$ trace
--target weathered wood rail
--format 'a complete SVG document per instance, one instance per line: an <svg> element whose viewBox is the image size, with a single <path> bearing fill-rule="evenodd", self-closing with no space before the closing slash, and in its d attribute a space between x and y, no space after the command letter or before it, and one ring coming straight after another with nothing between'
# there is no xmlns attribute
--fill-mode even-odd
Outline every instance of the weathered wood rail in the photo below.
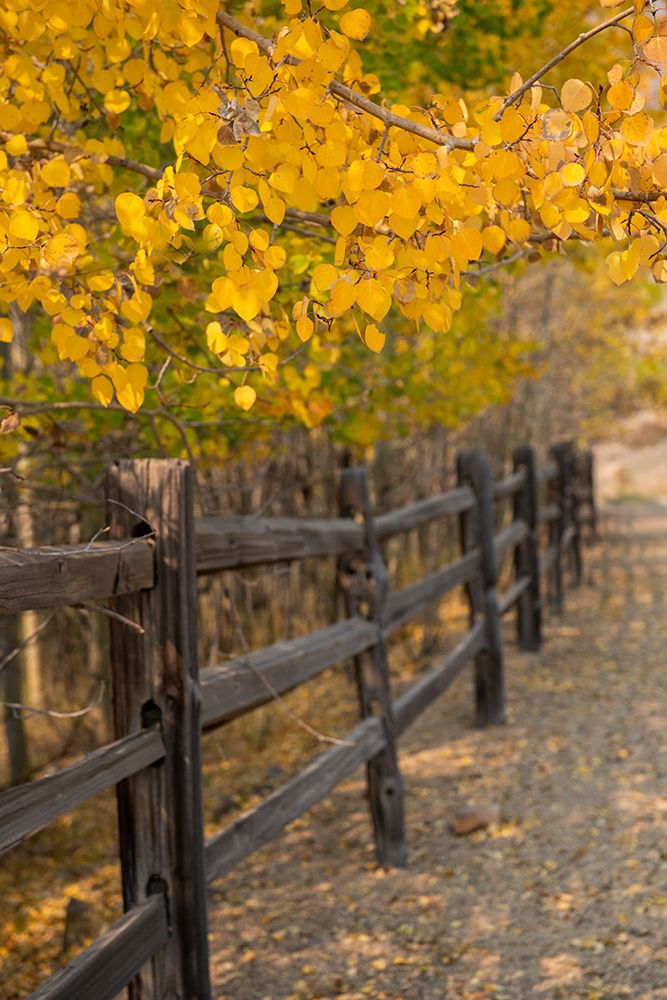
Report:
<svg viewBox="0 0 667 1000"><path fill-rule="evenodd" d="M124 916L65 968L57 972L31 996L45 1000L85 997L112 1000L126 984L133 1000L210 997L205 885L227 872L326 795L361 764L367 765L370 807L379 862L388 866L407 862L398 738L472 661L475 667L476 716L479 724L504 722L504 672L501 618L516 608L519 648L537 650L542 640L543 594L554 611L562 610L566 561L575 584L581 579L581 539L586 527L590 538L596 534L592 457L567 443L553 447L551 461L538 470L532 449L516 449L513 472L495 483L483 453L459 455L457 488L375 517L363 468L341 473L341 517L327 520L212 517L193 519L192 472L184 462L159 460L116 462L107 475L109 540L84 546L26 551L0 548L0 615L102 599L141 627L141 632L110 621L115 741L53 774L0 793L0 851L6 851L101 790L117 787ZM362 720L343 741L320 755L297 776L205 842L202 826L201 735L287 692L350 657L355 661ZM335 556L348 616L330 626L199 671L197 661L196 575L310 557ZM469 631L416 682L396 699L392 697L387 639L403 625L461 585L466 588L470 610ZM402 589L390 592L382 545L394 536L450 517L458 518L462 556ZM513 555L513 578L499 594L499 568L507 555Z"/></svg>

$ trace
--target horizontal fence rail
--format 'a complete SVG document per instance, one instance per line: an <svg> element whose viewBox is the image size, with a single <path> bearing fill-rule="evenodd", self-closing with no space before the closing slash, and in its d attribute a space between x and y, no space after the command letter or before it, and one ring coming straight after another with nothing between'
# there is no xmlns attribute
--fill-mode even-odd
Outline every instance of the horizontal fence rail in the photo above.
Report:
<svg viewBox="0 0 667 1000"><path fill-rule="evenodd" d="M170 934L165 896L158 892L129 910L102 936L73 960L68 966L55 974L30 995L29 1000L100 1000L115 1000L119 993L168 939Z"/></svg>
<svg viewBox="0 0 667 1000"><path fill-rule="evenodd" d="M96 794L111 787L164 757L165 749L159 729L151 728L123 738L90 754L66 768L35 781L9 790L0 794L0 853L34 833Z"/></svg>
<svg viewBox="0 0 667 1000"><path fill-rule="evenodd" d="M97 542L89 545L34 549L29 551L0 547L0 614L9 615L31 610L66 606L85 601L106 599L118 595L153 587L155 581L154 568L154 547L149 539L139 538L121 542Z"/></svg>
<svg viewBox="0 0 667 1000"><path fill-rule="evenodd" d="M109 471L110 541L53 549L0 549L0 615L96 600L112 600L111 652L116 740L55 773L0 794L0 852L6 851L95 794L115 786L117 791L125 914L107 932L31 995L39 1000L84 997L111 1000L129 983L132 997L155 1000L169 993L210 1000L205 889L332 791L364 763L378 860L384 865L406 864L402 779L396 742L409 726L473 663L478 724L498 723L504 720L504 659L501 619L516 607L518 647L528 650L540 648L543 604L562 611L566 569L575 583L581 579L581 526L595 538L596 518L592 457L563 442L552 449L548 463L539 468L529 447L515 450L513 472L494 481L488 460L481 452L459 456L457 487L375 516L364 469L347 469L341 475L341 517L324 519L236 517L193 518L192 475L185 463L154 460L118 463ZM327 670L353 658L362 717L355 727L279 789L205 841L202 828L201 735L283 695ZM336 556L338 586L348 612L345 618L317 630L199 670L196 658L196 575L310 558ZM468 631L415 682L394 698L389 667L388 641L400 628L462 586L470 609ZM384 543L400 533L417 530L446 518L457 519L461 554L401 589L391 590L383 557ZM131 630L122 624L127 618L139 627Z"/></svg>

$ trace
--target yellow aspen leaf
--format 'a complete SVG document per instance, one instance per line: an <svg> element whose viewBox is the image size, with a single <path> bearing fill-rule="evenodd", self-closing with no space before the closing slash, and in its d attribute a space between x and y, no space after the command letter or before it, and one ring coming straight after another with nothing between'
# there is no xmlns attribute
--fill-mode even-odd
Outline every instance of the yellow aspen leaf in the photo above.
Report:
<svg viewBox="0 0 667 1000"><path fill-rule="evenodd" d="M629 110L632 106L635 96L635 92L632 86L625 80L620 80L611 86L607 92L607 99L610 105L618 110Z"/></svg>
<svg viewBox="0 0 667 1000"><path fill-rule="evenodd" d="M257 290L249 286L245 286L237 289L234 294L232 304L234 309L241 318L247 321L254 319L262 309L264 303Z"/></svg>
<svg viewBox="0 0 667 1000"><path fill-rule="evenodd" d="M482 123L481 136L482 142L491 147L499 146L503 140L503 136L500 121L495 121L493 118Z"/></svg>
<svg viewBox="0 0 667 1000"><path fill-rule="evenodd" d="M662 153L654 160L651 168L655 182L662 187L667 186L667 154Z"/></svg>
<svg viewBox="0 0 667 1000"><path fill-rule="evenodd" d="M231 59L235 66L239 67L243 67L247 56L251 54L256 55L259 51L257 44L253 41L242 37L237 37L232 42L230 48Z"/></svg>
<svg viewBox="0 0 667 1000"><path fill-rule="evenodd" d="M590 87L580 79L572 78L565 82L561 90L560 95L562 108L566 112L576 113L585 110L590 104L592 100L592 93Z"/></svg>
<svg viewBox="0 0 667 1000"><path fill-rule="evenodd" d="M394 212L393 212L388 221L390 227L395 234L405 240L408 240L413 235L419 224L419 217L417 216L407 219Z"/></svg>
<svg viewBox="0 0 667 1000"><path fill-rule="evenodd" d="M5 148L10 155L15 156L20 156L26 154L28 151L28 146L26 138L24 135L13 135L5 144Z"/></svg>
<svg viewBox="0 0 667 1000"><path fill-rule="evenodd" d="M112 382L105 375L99 375L93 379L91 385L91 389L94 396L103 406L107 407L113 399L114 391Z"/></svg>
<svg viewBox="0 0 667 1000"><path fill-rule="evenodd" d="M143 201L139 196L132 192L125 192L118 195L115 202L115 207L116 215L121 225L124 230L130 230L136 221L143 218L145 214L145 205Z"/></svg>
<svg viewBox="0 0 667 1000"><path fill-rule="evenodd" d="M207 346L212 352L217 354L221 353L226 349L228 340L227 335L224 333L220 322L215 321L208 324L205 330Z"/></svg>
<svg viewBox="0 0 667 1000"><path fill-rule="evenodd" d="M255 229L250 233L249 240L250 245L255 249L263 252L268 249L270 240L269 234L265 230Z"/></svg>
<svg viewBox="0 0 667 1000"><path fill-rule="evenodd" d="M374 319L379 322L385 317L391 306L391 297L389 293L377 279L371 278L361 281L356 287L356 301L360 308Z"/></svg>
<svg viewBox="0 0 667 1000"><path fill-rule="evenodd" d="M59 233L46 243L42 251L45 263L49 266L55 269L60 268L68 268L76 259L80 253L80 249L79 244L75 238L68 233Z"/></svg>
<svg viewBox="0 0 667 1000"><path fill-rule="evenodd" d="M592 112L586 111L583 117L584 132L589 143L591 145L597 142L600 132L600 124L596 115Z"/></svg>
<svg viewBox="0 0 667 1000"><path fill-rule="evenodd" d="M138 288L132 297L122 303L121 310L122 314L133 323L140 323L146 320L151 310L153 301L150 294Z"/></svg>
<svg viewBox="0 0 667 1000"><path fill-rule="evenodd" d="M454 256L466 262L479 259L483 249L483 241L482 234L477 230L469 227L465 227L453 235L452 240L452 252Z"/></svg>
<svg viewBox="0 0 667 1000"><path fill-rule="evenodd" d="M559 172L566 187L570 187L579 186L585 178L586 174L583 165L577 162L571 162L564 165Z"/></svg>
<svg viewBox="0 0 667 1000"><path fill-rule="evenodd" d="M365 9L359 9L347 12L340 18L340 28L344 35L355 40L361 41L367 36L370 30L372 22L370 14Z"/></svg>
<svg viewBox="0 0 667 1000"><path fill-rule="evenodd" d="M374 324L370 324L365 328L364 337L364 341L369 349L375 353L380 353L385 346L386 338L385 334Z"/></svg>
<svg viewBox="0 0 667 1000"><path fill-rule="evenodd" d="M283 221L285 216L286 208L284 201L277 197L270 197L263 200L263 207L264 213L269 221L276 225L280 225Z"/></svg>
<svg viewBox="0 0 667 1000"><path fill-rule="evenodd" d="M298 15L302 8L302 0L281 0L286 14L290 17Z"/></svg>
<svg viewBox="0 0 667 1000"><path fill-rule="evenodd" d="M653 33L653 23L651 19L645 15L639 14L633 20L632 25L632 29L634 40L637 45L642 45L650 38Z"/></svg>
<svg viewBox="0 0 667 1000"><path fill-rule="evenodd" d="M207 218L213 223L223 228L230 224L234 217L233 213L230 207L220 202L214 202L206 211Z"/></svg>
<svg viewBox="0 0 667 1000"><path fill-rule="evenodd" d="M626 141L631 145L646 146L650 140L653 133L653 121L649 114L640 111L640 113L624 118L621 124L621 133Z"/></svg>
<svg viewBox="0 0 667 1000"><path fill-rule="evenodd" d="M108 291L111 287L112 289L115 279L113 272L109 271L103 271L96 274L93 274L87 277L87 284L91 291L101 292Z"/></svg>
<svg viewBox="0 0 667 1000"><path fill-rule="evenodd" d="M256 401L257 395L255 389L248 385L244 385L236 388L233 395L234 401L238 407L245 411L250 410Z"/></svg>
<svg viewBox="0 0 667 1000"><path fill-rule="evenodd" d="M663 63L667 62L667 37L661 35L650 39L644 46L644 55L650 62L657 63Z"/></svg>
<svg viewBox="0 0 667 1000"><path fill-rule="evenodd" d="M73 192L67 192L60 196L56 204L56 211L59 216L64 219L72 219L80 217L81 205L80 200L77 194Z"/></svg>
<svg viewBox="0 0 667 1000"><path fill-rule="evenodd" d="M600 0L600 3L603 8L614 8L619 6L626 1L624 0Z"/></svg>
<svg viewBox="0 0 667 1000"><path fill-rule="evenodd" d="M425 302L422 313L425 323L435 332L440 332L447 331L451 325L452 315L450 307L445 302Z"/></svg>
<svg viewBox="0 0 667 1000"><path fill-rule="evenodd" d="M488 160L493 176L499 180L516 178L521 176L524 171L524 166L520 158L515 152L505 149L494 152L489 156Z"/></svg>
<svg viewBox="0 0 667 1000"><path fill-rule="evenodd" d="M388 192L380 191L370 191L358 200L353 207L353 211L356 219L363 225L374 228L382 221L389 210L392 198Z"/></svg>
<svg viewBox="0 0 667 1000"><path fill-rule="evenodd" d="M528 239L531 229L530 223L526 219L514 218L508 222L507 228L510 239L518 243L522 242Z"/></svg>
<svg viewBox="0 0 667 1000"><path fill-rule="evenodd" d="M244 213L255 210L259 202L259 198L257 192L252 188L242 186L238 186L231 189L230 195L233 205L239 212Z"/></svg>
<svg viewBox="0 0 667 1000"><path fill-rule="evenodd" d="M486 227L482 231L482 237L484 249L493 254L496 254L502 250L506 243L506 233L502 228L496 225L491 225Z"/></svg>
<svg viewBox="0 0 667 1000"><path fill-rule="evenodd" d="M151 260L144 249L140 247L130 268L138 281L144 285L153 285L155 282L155 274L153 265Z"/></svg>
<svg viewBox="0 0 667 1000"><path fill-rule="evenodd" d="M71 173L71 168L63 156L58 156L44 165L41 170L41 179L48 187L66 187L70 181Z"/></svg>
<svg viewBox="0 0 667 1000"><path fill-rule="evenodd" d="M10 219L9 226L9 234L13 239L22 241L33 242L36 238L39 232L39 223L37 217L28 211L24 210L20 210L14 213Z"/></svg>
<svg viewBox="0 0 667 1000"><path fill-rule="evenodd" d="M11 320L7 317L0 317L0 343L11 343L13 336L13 325Z"/></svg>
<svg viewBox="0 0 667 1000"><path fill-rule="evenodd" d="M144 391L149 371L142 365L132 364L124 371L125 379L120 378L115 382L116 392L116 397L121 406L134 413L140 408L144 400Z"/></svg>
<svg viewBox="0 0 667 1000"><path fill-rule="evenodd" d="M339 11L348 4L348 0L323 0L324 7L329 10L334 11Z"/></svg>
<svg viewBox="0 0 667 1000"><path fill-rule="evenodd" d="M264 252L264 259L265 265L273 269L278 269L284 266L287 258L286 250L281 246L271 246Z"/></svg>
<svg viewBox="0 0 667 1000"><path fill-rule="evenodd" d="M130 95L125 91L114 89L106 94L104 100L104 106L107 111L112 114L120 114L126 110L130 106L131 100Z"/></svg>
<svg viewBox="0 0 667 1000"><path fill-rule="evenodd" d="M307 315L301 315L296 321L296 332L302 342L307 342L311 337L315 328L313 321Z"/></svg>
<svg viewBox="0 0 667 1000"><path fill-rule="evenodd" d="M572 134L573 126L572 118L570 114L560 109L552 109L545 113L542 120L542 131L543 137L549 141L561 141L568 138Z"/></svg>
<svg viewBox="0 0 667 1000"><path fill-rule="evenodd" d="M379 236L374 239L372 244L364 249L364 255L366 266L374 270L378 270L385 269L391 266L394 261L394 250L388 238L383 236Z"/></svg>
<svg viewBox="0 0 667 1000"><path fill-rule="evenodd" d="M344 279L339 279L333 287L331 297L328 303L328 308L329 312L332 316L337 317L341 315L352 307L356 300L356 286Z"/></svg>
<svg viewBox="0 0 667 1000"><path fill-rule="evenodd" d="M526 131L527 126L523 115L515 108L510 106L504 111L500 124L501 137L504 142L508 143L512 143L518 140Z"/></svg>
<svg viewBox="0 0 667 1000"><path fill-rule="evenodd" d="M357 224L357 220L353 208L349 206L337 206L332 210L330 218L334 229L342 236L348 236L353 232Z"/></svg>
<svg viewBox="0 0 667 1000"><path fill-rule="evenodd" d="M403 185L396 190L392 195L391 200L391 210L404 218L410 218L418 213L423 203L422 193L414 185Z"/></svg>
<svg viewBox="0 0 667 1000"><path fill-rule="evenodd" d="M328 263L321 263L316 266L313 271L313 281L317 289L321 291L325 291L330 289L338 277L338 270L332 265Z"/></svg>
<svg viewBox="0 0 667 1000"><path fill-rule="evenodd" d="M129 362L143 362L145 354L145 335L142 329L138 327L133 327L123 330L123 341L120 352L122 357Z"/></svg>

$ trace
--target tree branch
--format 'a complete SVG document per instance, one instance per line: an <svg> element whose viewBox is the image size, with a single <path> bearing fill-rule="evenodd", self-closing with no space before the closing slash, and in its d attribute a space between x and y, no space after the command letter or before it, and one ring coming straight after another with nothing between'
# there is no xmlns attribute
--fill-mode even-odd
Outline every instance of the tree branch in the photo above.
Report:
<svg viewBox="0 0 667 1000"><path fill-rule="evenodd" d="M413 134L448 149L456 149L473 150L475 141L469 139L462 139L449 135L443 131L415 122L389 111L347 86L334 79L329 86L329 92L351 105L383 122L386 129L394 127ZM274 43L264 36L240 23L237 19L224 11L219 11L217 15L218 24L235 34L255 42L261 50L271 57L274 49ZM294 65L298 64L299 60L293 60Z"/></svg>
<svg viewBox="0 0 667 1000"><path fill-rule="evenodd" d="M587 32L581 33L578 37L538 70L516 90L505 99L499 111L495 116L495 120L499 120L505 110L527 91L549 71L565 59L580 46L599 33L613 26L634 13L634 6L631 6L615 16L591 29Z"/></svg>

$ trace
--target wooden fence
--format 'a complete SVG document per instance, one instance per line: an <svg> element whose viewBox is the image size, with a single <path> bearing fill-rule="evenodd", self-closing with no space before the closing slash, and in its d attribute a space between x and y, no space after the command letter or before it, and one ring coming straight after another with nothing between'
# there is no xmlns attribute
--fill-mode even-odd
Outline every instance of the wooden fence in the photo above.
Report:
<svg viewBox="0 0 667 1000"><path fill-rule="evenodd" d="M32 994L34 999L83 997L111 1000L128 984L133 1000L210 998L206 897L207 882L220 877L321 799L361 764L367 764L370 805L378 857L382 865L404 865L407 857L397 739L470 662L474 662L477 723L503 723L505 706L501 618L516 606L519 648L537 650L542 637L542 593L547 592L551 609L561 611L566 562L575 583L581 579L581 543L584 525L596 532L591 456L563 443L551 449L551 461L538 471L531 448L516 449L513 472L495 483L483 453L459 455L457 488L374 517L364 468L345 469L341 475L340 518L325 520L193 517L192 472L186 462L163 460L122 461L111 466L107 479L109 541L66 548L23 551L7 548L0 553L0 616L108 598L117 613L139 624L144 632L110 621L115 740L58 772L0 794L0 851L6 851L103 789L117 788L124 914L107 932ZM205 842L203 833L201 735L273 699L350 657L355 658L362 721L341 741L323 753L284 786ZM218 666L197 670L197 574L332 554L338 558L338 581L348 610L346 619L301 637L280 642ZM470 610L469 631L397 700L392 698L387 649L388 636L461 584L466 586ZM394 536L452 516L460 520L461 557L406 587L390 592L382 552L383 542ZM498 593L500 560L513 553L513 581Z"/></svg>

